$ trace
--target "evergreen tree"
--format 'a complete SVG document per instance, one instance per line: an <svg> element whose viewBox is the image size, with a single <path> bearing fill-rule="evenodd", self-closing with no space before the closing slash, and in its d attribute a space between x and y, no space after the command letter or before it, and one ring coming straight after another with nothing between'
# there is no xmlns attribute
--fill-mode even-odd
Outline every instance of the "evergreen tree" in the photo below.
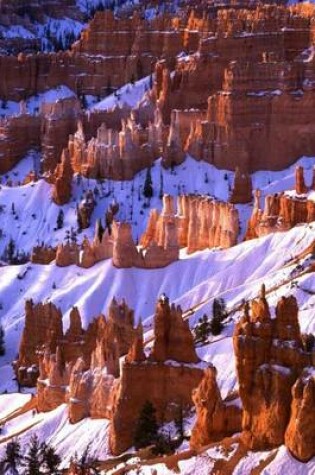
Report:
<svg viewBox="0 0 315 475"><path fill-rule="evenodd" d="M51 446L50 446L45 443L43 443L41 447L42 458L43 460L43 465L47 473L51 475L57 475L61 474L61 471L59 470L59 466L61 462L61 459L57 453L56 455L55 449Z"/></svg>
<svg viewBox="0 0 315 475"><path fill-rule="evenodd" d="M223 324L222 322L226 319L227 315L224 299L214 299L213 304L213 316L210 325L210 329L213 335L215 336L220 334L223 328Z"/></svg>
<svg viewBox="0 0 315 475"><path fill-rule="evenodd" d="M158 437L158 427L155 415L156 411L154 407L150 401L146 401L143 407L140 412L138 420L136 425L134 437L134 446L138 449L153 444L157 441Z"/></svg>
<svg viewBox="0 0 315 475"><path fill-rule="evenodd" d="M77 220L78 232L81 232L83 228L83 224L81 215L78 204L76 208Z"/></svg>
<svg viewBox="0 0 315 475"><path fill-rule="evenodd" d="M101 219L98 219L96 223L96 234L98 237L99 241L101 241L104 233L104 229L102 225Z"/></svg>
<svg viewBox="0 0 315 475"><path fill-rule="evenodd" d="M57 224L57 229L62 229L64 224L64 213L62 209L60 209L58 213L56 224Z"/></svg>
<svg viewBox="0 0 315 475"><path fill-rule="evenodd" d="M160 187L159 198L162 199L164 194L164 183L162 170L161 169L160 176Z"/></svg>
<svg viewBox="0 0 315 475"><path fill-rule="evenodd" d="M147 171L144 186L143 191L143 195L147 198L149 199L152 198L153 194L152 180L151 173L151 168L148 168Z"/></svg>
<svg viewBox="0 0 315 475"><path fill-rule="evenodd" d="M86 448L79 459L76 455L75 457L74 464L80 474L85 475L96 475L100 473L99 469L97 467L97 460L93 457L90 454L90 443Z"/></svg>
<svg viewBox="0 0 315 475"><path fill-rule="evenodd" d="M209 335L211 330L210 328L210 324L208 316L205 313L200 319L199 317L198 323L195 328L194 330L195 338L195 342L197 343L201 342L204 343L207 339Z"/></svg>
<svg viewBox="0 0 315 475"><path fill-rule="evenodd" d="M184 438L184 413L182 404L181 404L178 409L178 411L177 415L175 419L175 423L177 431L179 437L179 441L182 442Z"/></svg>
<svg viewBox="0 0 315 475"><path fill-rule="evenodd" d="M41 467L43 460L43 452L42 452L38 437L35 435L30 439L29 449L27 454L24 458L24 465L26 469L23 475L42 475Z"/></svg>
<svg viewBox="0 0 315 475"><path fill-rule="evenodd" d="M8 262L9 263L13 263L15 255L15 243L13 239L11 237L8 244L6 247L5 253L6 257L6 259Z"/></svg>
<svg viewBox="0 0 315 475"><path fill-rule="evenodd" d="M4 356L5 352L5 333L2 325L0 325L0 356Z"/></svg>
<svg viewBox="0 0 315 475"><path fill-rule="evenodd" d="M8 472L18 475L18 469L21 464L21 449L19 441L16 439L14 439L6 445L5 452L4 456L0 463L0 473L4 474Z"/></svg>

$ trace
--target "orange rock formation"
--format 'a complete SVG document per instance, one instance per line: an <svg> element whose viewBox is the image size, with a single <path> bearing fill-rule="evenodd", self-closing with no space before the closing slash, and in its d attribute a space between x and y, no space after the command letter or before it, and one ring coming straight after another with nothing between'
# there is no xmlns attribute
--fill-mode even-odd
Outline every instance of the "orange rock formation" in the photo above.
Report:
<svg viewBox="0 0 315 475"><path fill-rule="evenodd" d="M255 191L255 200L252 214L247 226L246 239L250 239L268 234L272 232L281 231L285 231L300 223L305 223L315 221L315 203L313 199L309 199L308 192L314 190L314 184L315 170L314 168L313 179L311 186L307 187L304 180L304 172L302 167L297 167L296 172L296 178L295 193L290 192L266 196L264 211L260 206L260 190Z"/></svg>
<svg viewBox="0 0 315 475"><path fill-rule="evenodd" d="M243 442L251 449L265 450L286 443L288 447L296 458L305 461L315 455L314 439L315 433L314 417L308 413L307 409L312 405L314 396L313 385L314 381L313 370L309 373L309 367L313 368L315 347L306 348L302 340L298 320L298 309L296 299L292 297L283 297L278 303L276 309L276 317L272 320L265 296L265 292L263 287L260 299L253 302L250 315L247 306L245 310L245 315L235 327L233 339L240 396L243 404L242 437Z"/></svg>

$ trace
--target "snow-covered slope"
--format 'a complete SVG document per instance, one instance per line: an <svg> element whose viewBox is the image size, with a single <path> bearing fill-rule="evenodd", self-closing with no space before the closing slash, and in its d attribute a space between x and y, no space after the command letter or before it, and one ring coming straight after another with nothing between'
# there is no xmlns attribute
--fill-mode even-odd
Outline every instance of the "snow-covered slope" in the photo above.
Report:
<svg viewBox="0 0 315 475"><path fill-rule="evenodd" d="M79 236L79 240L85 235L93 237L95 221L99 218L103 218L110 203L114 200L118 202L120 207L117 219L132 223L134 239L139 238L145 229L150 208L162 209L162 202L159 196L163 184L163 192L173 195L195 193L210 195L222 200L227 200L233 181L233 173L225 170L219 170L204 162L198 162L188 156L185 162L173 171L162 169L161 160L157 160L151 170L154 194L148 207L148 200L144 197L142 192L145 180L146 170L140 171L133 180L124 182L108 180L100 181L73 178L73 197L69 204L62 207L64 214L64 227L60 230L55 230L59 207L51 201L51 188L44 180L19 187L0 186L0 228L4 232L0 242L0 258L10 238L14 239L17 249L22 249L26 252L30 252L33 246L42 241L54 246L64 239L71 227L77 228L76 206L84 196L84 192L90 189L98 191L97 204L92 217L91 227ZM262 189L262 200L266 194L283 191L294 187L295 165L287 169L279 172L260 172L253 174L253 187ZM5 176L15 183L22 181L26 174L34 168L34 162L40 158L30 154L14 169ZM251 213L252 205L239 205L242 237L246 229L246 222ZM311 181L312 168L315 163L315 158L309 158L305 157L296 162L304 166L307 184ZM12 203L14 203L15 214L12 213ZM41 208L37 206L41 201Z"/></svg>
<svg viewBox="0 0 315 475"><path fill-rule="evenodd" d="M0 360L0 364L8 366L15 355L24 322L24 301L33 297L35 302L50 300L60 307L64 315L64 327L68 327L70 307L77 305L82 315L85 326L101 312L105 313L112 298L125 299L129 306L135 310L136 319L144 320L146 330L150 330L156 300L160 294L164 292L185 310L196 309L190 320L192 326L203 312L211 316L213 297L224 297L229 311L237 308L242 301L256 296L263 281L268 289L275 288L269 297L272 304L282 295L293 291L297 296L301 310L300 314L302 330L315 331L313 315L315 296L306 291L315 287L315 274L307 274L294 278L296 272L296 264L284 265L305 249L314 240L315 224L295 228L285 233L278 233L256 240L243 243L225 251L215 250L199 252L188 257L183 255L183 259L163 269L148 270L134 269L115 269L110 260L101 262L89 269L82 269L75 266L60 268L53 263L47 266L30 264L19 266L6 266L1 269L0 298L1 306L0 317L6 331L7 347L7 355ZM219 366L218 376L222 392L226 394L235 387L235 374L231 346L232 322L217 341L198 350L201 356ZM292 287L292 279L299 285Z"/></svg>
<svg viewBox="0 0 315 475"><path fill-rule="evenodd" d="M41 106L46 103L54 103L60 100L76 97L75 93L66 86L65 85L61 85L57 87L38 94L35 96L31 96L25 100L23 106L20 102L14 101L0 101L0 117L3 118L18 115L22 112L27 113L33 115L37 115L40 111Z"/></svg>
<svg viewBox="0 0 315 475"><path fill-rule="evenodd" d="M225 327L223 333L198 350L199 355L215 364L218 370L218 379L223 397L235 388L236 382L232 345L233 319L238 317L238 306L244 298L248 299L257 296L261 283L265 283L272 309L280 296L292 293L297 297L300 309L300 323L303 331L314 332L315 328L314 314L315 302L315 273L303 273L309 266L311 256L307 256L298 262L293 261L315 238L315 223L294 228L286 233L278 233L252 241L246 242L227 250L203 251L188 257L183 254L183 259L165 269L149 270L113 268L110 261L102 262L90 269L80 269L75 267L59 268L53 264L46 266L37 265L7 266L2 268L0 282L1 320L6 332L7 354L0 359L1 389L15 390L9 363L15 355L23 325L25 299L32 298L36 301L52 300L64 311L64 327L68 327L70 307L75 304L80 308L85 327L93 317L106 310L112 297L125 298L128 304L135 309L136 319L143 318L147 339L151 332L152 317L156 299L163 291L185 311L192 310L190 320L191 327L198 317L204 313L211 314L213 297L223 296L232 319ZM34 414L30 411L15 418L5 425L1 438L12 437L17 434L24 445L34 433L55 445L64 458L64 464L69 463L69 458L76 451L81 454L89 441L93 441L94 456L105 458L107 453L107 421L87 419L71 427L66 419L66 407L62 406L47 414ZM183 473L207 473L203 457L198 457L180 463ZM250 454L240 462L235 473L248 473L249 467L255 466L261 458L268 457L270 453ZM271 470L287 467L292 457L281 447L271 462ZM30 396L12 396L12 408L8 412L6 408L6 400L0 400L0 412L2 417L26 402ZM311 475L314 464L302 465L295 462L292 466L305 471L299 472ZM165 466L156 466L159 475L167 473ZM0 437L0 455L3 448ZM261 473L282 473L270 471Z"/></svg>

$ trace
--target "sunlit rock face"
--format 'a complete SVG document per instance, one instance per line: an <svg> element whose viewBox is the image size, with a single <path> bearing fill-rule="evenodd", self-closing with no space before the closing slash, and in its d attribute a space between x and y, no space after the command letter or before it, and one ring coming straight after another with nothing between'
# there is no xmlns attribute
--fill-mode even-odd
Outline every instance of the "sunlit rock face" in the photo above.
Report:
<svg viewBox="0 0 315 475"><path fill-rule="evenodd" d="M261 194L259 190L255 190L255 196L252 214L247 224L246 239L250 239L268 234L272 232L281 231L285 231L301 223L310 223L315 220L315 201L308 195L314 190L315 178L315 168L313 171L313 176L310 184L306 184L304 178L304 168L298 165L296 172L295 190L266 196L265 199L264 209L261 208L260 198Z"/></svg>
<svg viewBox="0 0 315 475"><path fill-rule="evenodd" d="M181 411L185 411L193 406L192 395L193 389L197 387L203 376L203 371L197 364L199 360L194 349L193 339L187 323L183 319L181 309L169 304L168 298L162 296L157 304L154 320L154 342L150 356L146 358L143 351L143 341L140 328L133 345L121 368L121 375L118 386L114 389L112 418L110 429L110 447L113 454L119 454L132 445L135 425L144 404L148 399L155 406L158 422L174 420ZM146 391L142 391L145 386Z"/></svg>
<svg viewBox="0 0 315 475"><path fill-rule="evenodd" d="M285 443L296 457L304 461L314 455L314 447L310 448L310 437L314 436L314 422L305 410L312 403L313 391L312 370L310 377L308 369L314 365L314 348L306 345L302 340L298 320L298 307L295 297L282 297L277 304L275 318L271 318L263 286L260 298L252 303L251 312L246 305L244 316L236 326L233 337L237 374L239 381L239 391L243 406L242 433L242 439L249 448L261 450L269 449ZM305 428L305 421L309 417L310 425ZM300 433L305 429L305 438Z"/></svg>
<svg viewBox="0 0 315 475"><path fill-rule="evenodd" d="M241 430L242 411L238 404L238 400L223 401L216 380L216 369L210 366L205 372L205 374L198 388L193 391L193 399L196 409L196 421L191 434L190 445L194 450L214 442L219 441L226 437L238 432Z"/></svg>

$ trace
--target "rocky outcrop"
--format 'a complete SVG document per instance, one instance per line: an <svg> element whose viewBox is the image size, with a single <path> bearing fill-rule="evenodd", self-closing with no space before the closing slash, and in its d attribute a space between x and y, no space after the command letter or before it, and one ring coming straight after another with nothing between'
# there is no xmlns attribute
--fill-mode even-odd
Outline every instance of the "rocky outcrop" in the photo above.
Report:
<svg viewBox="0 0 315 475"><path fill-rule="evenodd" d="M216 380L216 368L210 367L205 370L205 374L198 388L193 391L193 400L196 407L196 422L193 428L190 440L190 445L193 449L197 449L210 443L222 440L223 438L231 435L241 430L241 421L242 411L239 405L239 400L236 398L229 401L223 401Z"/></svg>
<svg viewBox="0 0 315 475"><path fill-rule="evenodd" d="M282 297L276 306L276 317L272 320L265 296L265 292L263 288L261 296L252 306L250 314L247 305L244 316L235 328L233 339L239 385L239 391L243 406L242 433L242 440L250 449L266 450L280 445L287 441L290 449L294 455L302 460L306 460L314 451L309 442L314 436L314 425L310 424L310 432L305 431L305 446L301 432L306 415L301 406L304 393L301 389L304 385L302 371L313 365L314 359L314 348L306 348L303 344L299 328L297 303L295 297ZM305 407L310 403L312 396L312 383L305 382Z"/></svg>
<svg viewBox="0 0 315 475"><path fill-rule="evenodd" d="M56 353L51 354L47 351L42 355L40 356L39 365L39 376L37 382L37 407L39 411L44 412L51 411L66 401L67 393L67 386L69 382L70 372L72 365L68 363L66 364L60 347L57 346Z"/></svg>
<svg viewBox="0 0 315 475"><path fill-rule="evenodd" d="M146 231L141 238L140 242L144 247L155 241L160 246L165 237L165 227L167 223L173 223L176 230L180 247L187 247L187 253L191 253L213 247L220 247L227 248L236 244L239 230L238 211L233 205L217 201L208 197L189 195L180 195L177 200L177 213L176 211L173 197L166 194L163 198L163 208L160 216L156 210L151 211Z"/></svg>
<svg viewBox="0 0 315 475"><path fill-rule="evenodd" d="M155 337L150 358L152 361L163 362L170 360L187 363L197 363L199 360L195 352L193 339L188 322L184 321L180 307L176 308L174 304L170 305L167 297L162 296L157 303L154 320L154 331Z"/></svg>
<svg viewBox="0 0 315 475"><path fill-rule="evenodd" d="M2 163L6 172L33 143L43 146L43 171L53 171L59 160L62 149L68 145L74 170L87 176L120 179L130 179L140 170L150 165L155 158L162 155L164 165L168 167L182 162L187 152L220 168L239 169L245 174L260 169L283 169L302 155L314 154L314 132L311 118L314 104L314 59L308 49L313 40L313 27L310 19L314 13L313 7L245 6L241 9L200 4L193 14L183 7L177 18L164 14L148 20L135 12L129 17L117 18L110 12L98 12L70 51L49 54L0 56L0 96L5 100L20 100L63 84L67 86L80 97L84 94L104 96L124 83L151 74L153 66L157 62L153 84L130 118L131 107L125 104L106 111L82 113L75 95L58 103L50 104L40 120L33 115L26 124L26 118L19 118L28 137L23 139L17 148L3 144L6 153ZM248 201L250 195L248 182L242 191L236 187L232 200ZM78 119L83 123L83 135L75 133ZM183 52L190 53L185 56L177 54ZM141 4L134 8L142 9Z"/></svg>
<svg viewBox="0 0 315 475"><path fill-rule="evenodd" d="M38 147L40 144L40 137L41 121L39 117L34 117L23 112L22 114L8 118L0 119L0 173L3 174L7 172L32 148Z"/></svg>
<svg viewBox="0 0 315 475"><path fill-rule="evenodd" d="M144 131L131 115L127 120L122 120L122 124L115 129L107 127L105 122L97 129L96 136L86 141L82 124L79 123L77 131L74 135L70 136L68 146L72 164L74 170L88 177L95 178L107 178L117 180L131 180L137 172L145 168L150 167L154 159L158 158L159 150L162 145L162 125L158 117Z"/></svg>
<svg viewBox="0 0 315 475"><path fill-rule="evenodd" d="M143 246L138 249L133 240L131 231L131 227L129 223L118 223L113 226L114 243L113 250L113 265L119 268L139 267L140 268L158 268L166 266L179 259L179 247L177 237L177 229L171 220L164 224L164 235L162 240L158 242L155 240L149 241L146 246Z"/></svg>
<svg viewBox="0 0 315 475"><path fill-rule="evenodd" d="M167 422L177 417L180 411L184 411L192 406L192 391L201 381L204 371L197 365L198 359L195 352L192 336L187 323L183 320L181 310L170 305L166 297L162 295L157 304L154 325L154 334L155 338L151 354L145 360L142 343L141 327L138 331L133 345L122 365L120 379L114 391L110 432L110 448L114 455L120 454L132 445L135 427L140 412L145 402L149 399L156 409L156 415L159 422ZM142 391L145 386L146 391Z"/></svg>
<svg viewBox="0 0 315 475"><path fill-rule="evenodd" d="M57 360L63 362L63 367L69 363L74 364L79 357L83 357L87 368L89 368L92 360L97 367L95 360L103 358L101 367L106 366L113 375L118 376L118 360L120 356L127 354L136 334L134 327L133 311L123 301L119 303L114 298L109 307L107 319L102 315L90 323L86 330L83 329L80 313L76 307L72 308L69 316L70 324L68 330L64 333L61 311L52 303L34 305L32 301L27 301L25 307L25 325L21 339L18 358L14 363L14 368L21 385L35 385L41 368L41 376L43 380L49 379L50 369L50 358L56 358L57 347L59 354ZM37 364L40 356L40 365Z"/></svg>
<svg viewBox="0 0 315 475"><path fill-rule="evenodd" d="M247 173L243 174L237 166L235 171L233 187L229 199L230 203L241 204L250 203L252 200L252 185L251 176Z"/></svg>
<svg viewBox="0 0 315 475"><path fill-rule="evenodd" d="M60 310L52 303L34 305L33 301L30 300L25 302L25 325L21 339L19 349L19 354L18 358L14 363L14 368L18 379L21 385L30 386L34 385L39 374L38 369L38 351L40 351L45 347L51 352L56 352L57 342L63 337L62 320L62 316Z"/></svg>
<svg viewBox="0 0 315 475"><path fill-rule="evenodd" d="M61 205L66 204L70 200L72 188L72 182L73 170L71 166L69 153L68 153L67 149L64 149L61 160L61 163L57 165L54 173L53 182L52 199L56 204Z"/></svg>
<svg viewBox="0 0 315 475"><path fill-rule="evenodd" d="M71 91L68 91L70 97L60 98L57 100L52 98L42 103L36 114L27 113L25 102L21 101L19 114L7 117L0 120L0 172L5 173L11 169L20 159L24 157L29 150L41 148L43 153L42 166L42 171L48 171L53 172L60 159L62 150L67 145L69 134L74 132L75 128L76 120L80 112L80 107L79 102L74 93L70 96Z"/></svg>
<svg viewBox="0 0 315 475"><path fill-rule="evenodd" d="M74 93L72 96L55 102L42 104L40 112L42 118L41 125L41 138L42 160L42 172L54 172L64 149L67 145L69 135L75 132L77 120L81 113L81 108L80 103Z"/></svg>
<svg viewBox="0 0 315 475"><path fill-rule="evenodd" d="M44 245L38 245L33 248L32 251L30 259L32 263L46 265L55 260L56 256L56 250L55 248L42 244Z"/></svg>
<svg viewBox="0 0 315 475"><path fill-rule="evenodd" d="M285 435L285 443L288 448L295 457L304 462L306 462L312 458L315 452L314 448L315 428L315 415L314 411L315 403L315 377L314 368L307 368L302 373L292 388L291 417Z"/></svg>
<svg viewBox="0 0 315 475"><path fill-rule="evenodd" d="M94 194L92 190L88 190L85 195L84 199L81 201L77 207L77 220L80 225L81 230L88 228L90 226L90 222L93 211L96 204L94 197Z"/></svg>
<svg viewBox="0 0 315 475"><path fill-rule="evenodd" d="M260 202L260 197L261 193L258 189L255 193L255 200L252 214L247 226L245 239L250 239L268 234L274 232L281 231L285 231L295 226L300 223L309 223L315 220L315 203L309 193L313 190L313 183L310 187L305 184L303 167L300 166L296 168L296 177L295 192L289 191L283 193L266 196L264 209L261 209Z"/></svg>

